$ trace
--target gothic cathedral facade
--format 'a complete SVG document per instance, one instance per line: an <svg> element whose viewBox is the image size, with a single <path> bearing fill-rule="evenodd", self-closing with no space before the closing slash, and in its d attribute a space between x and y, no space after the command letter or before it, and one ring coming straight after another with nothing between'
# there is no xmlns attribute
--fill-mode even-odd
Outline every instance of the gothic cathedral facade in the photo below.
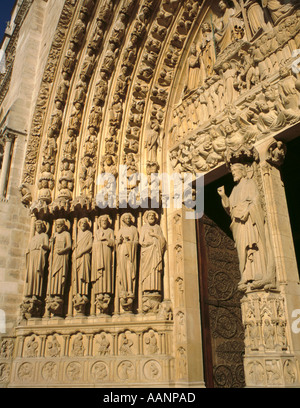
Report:
<svg viewBox="0 0 300 408"><path fill-rule="evenodd" d="M300 387L300 227L298 182L300 177L300 6L295 0L22 0L16 2L1 45L0 96L0 387L195 387L199 388Z"/></svg>

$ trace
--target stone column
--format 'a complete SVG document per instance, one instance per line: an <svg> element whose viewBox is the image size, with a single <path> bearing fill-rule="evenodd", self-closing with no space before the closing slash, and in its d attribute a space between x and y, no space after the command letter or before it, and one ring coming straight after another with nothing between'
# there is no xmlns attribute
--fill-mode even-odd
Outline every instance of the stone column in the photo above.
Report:
<svg viewBox="0 0 300 408"><path fill-rule="evenodd" d="M5 135L5 141L4 154L1 172L0 179L0 198L5 198L7 186L8 177L9 175L11 162L12 148L16 135L9 133Z"/></svg>
<svg viewBox="0 0 300 408"><path fill-rule="evenodd" d="M196 224L194 219L188 219L187 214L190 211L184 208L181 209L173 209L168 214L168 244L170 279L170 290L173 301L174 337L172 341L174 349L175 361L175 381L178 386L186 386L205 387L204 380L204 373L202 351L202 342L199 293L197 253ZM168 353L167 344L164 352Z"/></svg>
<svg viewBox="0 0 300 408"><path fill-rule="evenodd" d="M299 279L292 235L284 187L280 175L280 166L285 156L285 149L283 144L270 139L259 144L256 148L259 153L260 161L257 181L260 188L270 235L270 239L274 254L276 274L275 288L268 290L259 290L247 291L242 301L242 312L245 331L245 353L244 362L247 387L299 387L300 381L299 363L300 353L300 335L292 332L292 312L300 306L300 294Z"/></svg>

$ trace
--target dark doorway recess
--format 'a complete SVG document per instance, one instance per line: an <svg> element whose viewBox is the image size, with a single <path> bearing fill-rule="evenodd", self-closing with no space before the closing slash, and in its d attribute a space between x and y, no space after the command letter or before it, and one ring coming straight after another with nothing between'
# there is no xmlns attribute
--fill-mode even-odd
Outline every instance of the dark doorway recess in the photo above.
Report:
<svg viewBox="0 0 300 408"><path fill-rule="evenodd" d="M283 181L285 188L287 202L293 237L296 256L298 268L298 272L300 269L300 213L299 209L300 197L300 136L292 141L287 143L287 152L286 157L284 163L281 168L282 181Z"/></svg>
<svg viewBox="0 0 300 408"><path fill-rule="evenodd" d="M244 331L241 313L241 295L237 290L237 286L240 280L239 264L237 254L230 229L230 218L223 209L220 198L216 189L224 184L227 195L231 192L233 185L231 176L228 175L210 184L205 187L205 214L202 219L197 221L198 256L202 330L203 352L205 380L207 388L243 388L245 384L243 361L244 347Z"/></svg>

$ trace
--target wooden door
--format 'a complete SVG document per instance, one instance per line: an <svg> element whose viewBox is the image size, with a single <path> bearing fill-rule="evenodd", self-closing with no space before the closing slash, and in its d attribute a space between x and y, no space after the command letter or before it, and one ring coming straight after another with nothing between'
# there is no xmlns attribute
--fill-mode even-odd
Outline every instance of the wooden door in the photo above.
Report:
<svg viewBox="0 0 300 408"><path fill-rule="evenodd" d="M236 290L240 279L239 267L237 253L232 239L208 217L204 216L201 220L197 221L199 272L202 329L203 333L203 353L205 368L205 376L206 386L210 388L241 388L245 386L243 361L244 347L244 332L242 321L240 301L242 295Z"/></svg>

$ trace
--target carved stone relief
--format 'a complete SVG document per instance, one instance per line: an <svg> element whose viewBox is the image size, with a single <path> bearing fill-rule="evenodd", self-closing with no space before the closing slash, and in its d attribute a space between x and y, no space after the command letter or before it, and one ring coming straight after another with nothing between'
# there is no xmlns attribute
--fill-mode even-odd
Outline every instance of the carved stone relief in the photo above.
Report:
<svg viewBox="0 0 300 408"><path fill-rule="evenodd" d="M23 179L22 201L38 219L35 234L31 239L27 256L26 294L22 307L22 316L29 320L45 313L44 318L92 316L102 322L130 319L136 314L170 323L173 319L172 301L164 299L166 239L157 214L153 211L144 216L140 210L122 215L118 208L106 214L95 205L96 190L103 194L103 202L111 198L113 184L98 185L97 175L111 174L119 182L118 163L124 163L131 168L127 178L128 197L140 183L133 175L143 166L148 180L162 169L166 135L168 134L171 165L175 171L197 173L208 172L242 153L247 156L255 143L264 137L275 134L299 122L299 83L286 64L299 44L299 14L294 6L273 0L260 5L255 1L235 2L219 1L207 15L213 15L198 25L202 2L191 0L184 2L164 0L159 5L155 0L117 2L106 0L99 3L89 0L76 7L76 18L71 22L76 5L67 1L59 24L60 34L54 41L41 88L30 134ZM61 333L49 335L45 341L46 358L58 358L66 353L75 360L64 364L64 376L69 382L84 379L84 366L75 359L90 356L101 358L90 366L89 377L97 383L110 381L112 375L125 382L136 381L138 370L133 358L143 352L156 358L140 365L143 376L150 381L162 380L162 364L158 357L163 351L161 333L152 329L141 332L128 331L113 333L101 327L99 333L67 333L69 344L63 342ZM235 222L233 226L240 257L241 289L251 291L274 288L274 273L265 256L269 240L264 210L257 199L253 225L251 208L245 216L232 214L250 198L242 196L252 189L252 202L262 191L248 166L242 178L248 186L241 189L237 186L230 197L221 196L226 201L237 200L230 210ZM187 380L187 351L182 344L187 342L184 303L185 291L181 217L178 213L174 219L172 250L176 265L173 275L176 336L176 378ZM245 321L247 352L289 350L285 317L275 319L265 308L261 316ZM252 383L263 381L270 385L282 384L281 369L290 385L298 381L293 359L282 363L274 357L264 362L253 360L247 367ZM230 339L239 330L232 324L233 314L225 311L221 316L211 311L214 335ZM230 276L219 270L209 281L210 295L222 300L232 297ZM174 107L169 105L178 71L184 65L188 75L178 104ZM58 364L49 361L44 364L40 374L43 381L57 382ZM270 147L267 162L279 166L285 154L284 146L279 142ZM25 340L24 358L34 358L44 347L36 348L37 337ZM16 369L20 381L33 381L33 366L27 362ZM223 378L231 378L224 362L215 369L215 379L221 387L229 385ZM227 362L231 346L238 355L239 344L227 342L217 348L218 356ZM237 224L242 224L255 239L242 247ZM61 70L56 69L67 31L70 26L70 40L61 59ZM127 359L111 366L106 359L122 355ZM217 237L207 233L206 238L212 247L218 247ZM48 271L47 298L41 292ZM243 376L239 366L232 377L242 381ZM164 121L171 111L171 126ZM40 145L41 151L39 168L37 161ZM116 5L119 14L113 12ZM292 15L295 21L287 20Z"/></svg>

